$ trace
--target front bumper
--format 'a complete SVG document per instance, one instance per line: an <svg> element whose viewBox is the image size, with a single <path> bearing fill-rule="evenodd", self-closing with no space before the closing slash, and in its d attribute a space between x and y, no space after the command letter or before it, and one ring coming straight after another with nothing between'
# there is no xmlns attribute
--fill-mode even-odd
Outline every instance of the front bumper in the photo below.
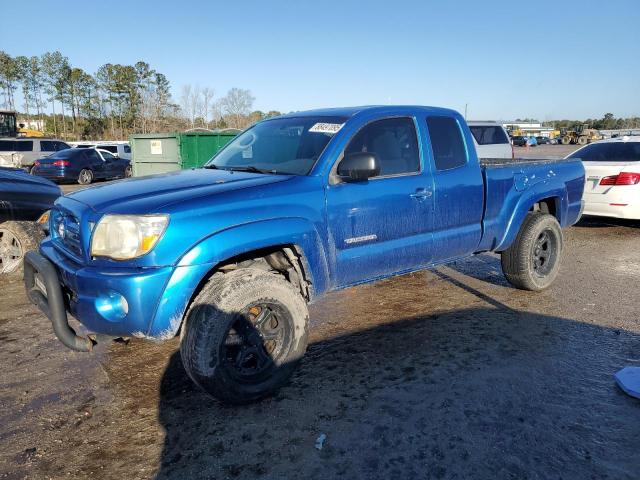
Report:
<svg viewBox="0 0 640 480"><path fill-rule="evenodd" d="M174 267L134 268L99 268L80 265L56 249L49 237L40 244L40 252L30 252L25 258L25 285L28 296L52 322L56 335L68 348L79 349L77 341L70 338L64 333L70 330L67 315L72 315L90 332L115 337L133 336L161 340L172 338L178 332L184 313L193 294L199 283L212 266L208 264ZM125 299L126 309L122 308L121 299ZM71 328L72 336L76 336Z"/></svg>
<svg viewBox="0 0 640 480"><path fill-rule="evenodd" d="M63 293L53 264L37 252L31 251L25 255L24 264L24 281L27 294L30 300L51 320L55 334L64 345L71 349L79 351L88 351L92 350L93 342L88 338L78 336L70 326L68 321Z"/></svg>

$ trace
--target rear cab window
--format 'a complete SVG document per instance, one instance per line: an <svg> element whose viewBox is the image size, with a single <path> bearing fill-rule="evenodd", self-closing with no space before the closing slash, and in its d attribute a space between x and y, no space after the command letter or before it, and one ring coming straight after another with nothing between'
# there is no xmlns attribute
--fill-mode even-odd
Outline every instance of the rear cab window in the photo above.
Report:
<svg viewBox="0 0 640 480"><path fill-rule="evenodd" d="M441 116L429 116L426 121L430 139L434 160L435 166L437 170L449 170L461 167L467 165L467 153L461 131L457 120L451 117Z"/></svg>
<svg viewBox="0 0 640 480"><path fill-rule="evenodd" d="M478 145L508 144L510 143L508 137L503 128L497 125L470 125L469 128L474 138Z"/></svg>

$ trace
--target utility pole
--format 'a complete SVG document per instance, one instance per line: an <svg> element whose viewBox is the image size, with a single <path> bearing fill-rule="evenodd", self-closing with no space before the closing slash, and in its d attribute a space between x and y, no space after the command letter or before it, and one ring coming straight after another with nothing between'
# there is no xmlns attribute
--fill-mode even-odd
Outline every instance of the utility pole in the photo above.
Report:
<svg viewBox="0 0 640 480"><path fill-rule="evenodd" d="M465 103L465 109L464 118L466 122L467 119L467 111L468 103Z"/></svg>

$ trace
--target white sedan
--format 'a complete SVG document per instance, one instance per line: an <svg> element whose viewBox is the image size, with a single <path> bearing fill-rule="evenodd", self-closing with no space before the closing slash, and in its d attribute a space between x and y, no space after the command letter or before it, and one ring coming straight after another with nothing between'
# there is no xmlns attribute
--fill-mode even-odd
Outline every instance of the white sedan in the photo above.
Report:
<svg viewBox="0 0 640 480"><path fill-rule="evenodd" d="M589 215L622 218L627 219L640 219L640 136L625 136L591 143L579 149L566 158L580 158L583 162L586 174L586 181L583 199L585 200L584 214Z"/></svg>

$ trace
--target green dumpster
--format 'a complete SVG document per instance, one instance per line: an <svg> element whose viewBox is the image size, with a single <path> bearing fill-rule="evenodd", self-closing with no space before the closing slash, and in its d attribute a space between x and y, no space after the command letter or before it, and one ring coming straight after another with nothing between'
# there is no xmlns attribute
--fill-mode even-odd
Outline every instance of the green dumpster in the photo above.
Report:
<svg viewBox="0 0 640 480"><path fill-rule="evenodd" d="M227 143L240 132L225 130L223 131L191 131L180 133L146 134L138 134L130 136L130 142L132 153L133 176L141 176L168 172L183 169L196 168L202 166Z"/></svg>

